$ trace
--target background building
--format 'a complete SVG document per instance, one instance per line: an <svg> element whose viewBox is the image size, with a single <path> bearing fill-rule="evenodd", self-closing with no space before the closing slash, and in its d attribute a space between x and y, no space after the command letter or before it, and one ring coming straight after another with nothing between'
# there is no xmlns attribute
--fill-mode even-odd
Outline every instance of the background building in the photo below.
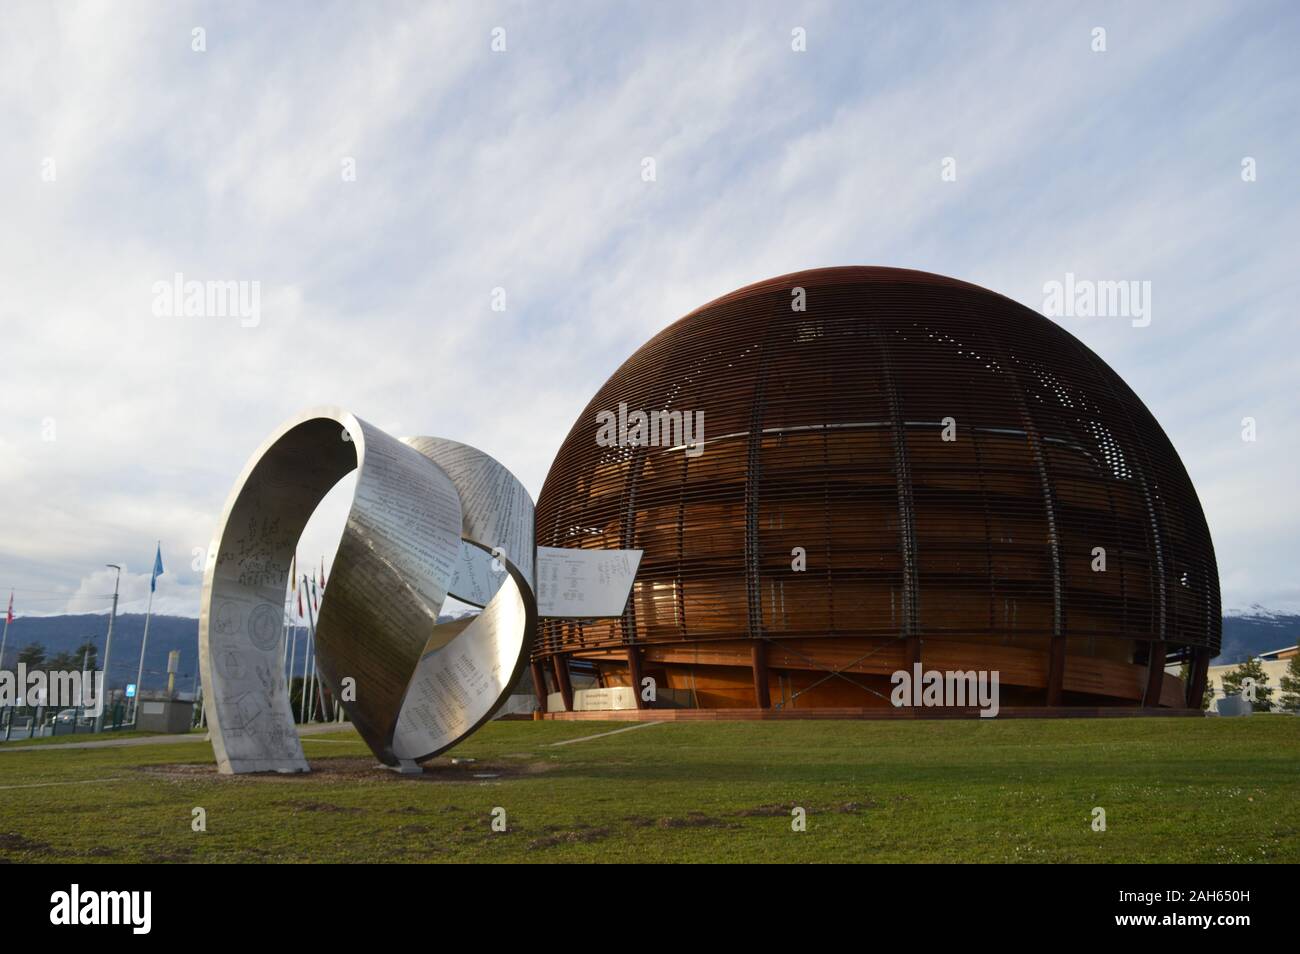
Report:
<svg viewBox="0 0 1300 954"><path fill-rule="evenodd" d="M645 553L627 612L614 622L546 622L535 651L535 675L571 709L572 673L583 672L600 687L639 685L653 677L661 705L795 710L888 707L889 674L920 661L926 669L998 670L1004 707L1185 707L1187 697L1199 700L1208 661L1219 649L1221 623L1218 578L1212 545L1199 501L1175 450L1141 400L1101 359L1054 322L1002 296L957 280L906 270L852 266L795 273L752 285L711 302L657 334L620 367L585 408L555 458L536 508L539 545L643 549ZM599 414L637 411L703 414L704 447L597 442ZM1164 669L1185 659L1191 662L1191 687Z"/></svg>
<svg viewBox="0 0 1300 954"><path fill-rule="evenodd" d="M1280 698L1282 694L1281 681L1286 674L1291 661L1300 651L1300 646L1293 645L1257 654L1261 667L1267 678L1266 686L1273 691L1270 698L1272 711L1281 711ZM1207 673L1208 684L1213 693L1215 701L1212 707L1225 696L1223 681L1224 676L1238 669L1242 663L1209 666Z"/></svg>

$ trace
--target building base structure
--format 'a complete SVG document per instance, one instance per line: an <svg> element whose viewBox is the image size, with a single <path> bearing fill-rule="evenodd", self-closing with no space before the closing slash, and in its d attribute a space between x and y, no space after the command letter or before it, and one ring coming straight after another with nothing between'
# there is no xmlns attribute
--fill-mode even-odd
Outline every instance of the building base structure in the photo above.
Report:
<svg viewBox="0 0 1300 954"><path fill-rule="evenodd" d="M701 722L791 720L867 720L960 719L979 718L979 710L972 708L909 708L828 707L815 709L789 710L748 708L720 709L626 709L619 710L537 713L541 720L566 721L673 722ZM1201 709L1153 709L1114 707L1009 707L1001 709L995 719L1190 717L1203 718L1207 714Z"/></svg>

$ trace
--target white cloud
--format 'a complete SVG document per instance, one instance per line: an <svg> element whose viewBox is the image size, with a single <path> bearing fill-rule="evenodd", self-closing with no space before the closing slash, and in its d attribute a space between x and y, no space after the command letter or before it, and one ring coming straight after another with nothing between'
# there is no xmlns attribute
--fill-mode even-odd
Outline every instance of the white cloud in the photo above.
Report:
<svg viewBox="0 0 1300 954"><path fill-rule="evenodd" d="M1129 380L1171 434L1201 492L1224 569L1225 604L1290 602L1300 518L1290 478L1300 460L1284 423L1295 410L1294 250L1297 203L1284 169L1296 149L1293 15L1277 24L1218 5L1187 5L1176 19L1122 5L1081 12L950 8L942 22L910 7L815 6L802 13L810 51L789 51L790 12L781 5L704 6L669 15L655 9L454 5L272 9L9 4L0 49L0 185L7 227L0 231L0 495L0 578L32 592L93 592L105 561L146 569L156 537L163 539L168 607L197 611L199 574L189 569L191 548L207 546L231 483L250 453L283 418L314 403L341 404L373 422L464 440L498 456L537 494L554 451L593 392L634 348L675 318L737 285L820 264L875 263L927 268L978 282L1039 308L1042 283L1064 273L1154 281L1154 324L1066 324ZM150 287L178 271L193 279L260 281L263 320L155 318ZM1235 423L1246 413L1261 419L1261 440L1243 451ZM1088 31L1098 15L1108 23L1110 52L1091 54ZM1238 160L1259 156L1260 182L1240 182ZM509 53L489 52L489 29L507 26ZM938 161L955 155L959 181L941 183ZM207 28L208 52L190 51L190 27ZM492 287L507 288L507 312L489 310ZM659 181L641 181L640 160L655 156ZM342 158L356 158L357 181L341 181ZM40 178L44 157L57 160L57 181ZM331 529L304 544L327 551Z"/></svg>

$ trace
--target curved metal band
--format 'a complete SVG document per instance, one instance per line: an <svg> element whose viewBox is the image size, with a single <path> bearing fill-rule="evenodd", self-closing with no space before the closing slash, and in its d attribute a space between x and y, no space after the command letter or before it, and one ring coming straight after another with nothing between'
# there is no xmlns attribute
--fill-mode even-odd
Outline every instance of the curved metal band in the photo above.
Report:
<svg viewBox="0 0 1300 954"><path fill-rule="evenodd" d="M396 760L421 761L445 751L493 717L528 664L537 623L537 602L520 569L502 557L498 563L503 581L481 613L469 620L444 623L438 629L453 628L458 631L454 639L440 643L436 630L418 664L401 707L391 751ZM485 555L493 549L475 543Z"/></svg>
<svg viewBox="0 0 1300 954"><path fill-rule="evenodd" d="M316 630L318 669L376 756L386 763L425 758L447 748L493 714L525 664L537 620L531 582L532 501L512 474L475 449L432 438L395 439L339 408L309 410L281 427L254 455L235 486L209 554L200 621L200 657L208 718L220 772L306 771L308 767L294 726L283 668L283 600L291 556L308 518L327 491L352 469L358 470L356 488ZM473 620L437 623L442 604L460 574L463 529L528 540L520 555L523 571L503 556L483 613ZM501 549L500 538L467 539L483 549ZM512 517L507 522L490 515L503 504ZM344 679L351 679L354 693L339 693Z"/></svg>
<svg viewBox="0 0 1300 954"><path fill-rule="evenodd" d="M462 542L457 568L448 590L458 599L484 609L477 617L440 624L431 636L412 678L400 712L392 752L399 760L423 760L445 750L486 722L503 702L529 661L538 615L534 584L534 507L532 499L515 475L493 458L471 446L445 439L421 436L402 439L446 472L459 493L463 513Z"/></svg>

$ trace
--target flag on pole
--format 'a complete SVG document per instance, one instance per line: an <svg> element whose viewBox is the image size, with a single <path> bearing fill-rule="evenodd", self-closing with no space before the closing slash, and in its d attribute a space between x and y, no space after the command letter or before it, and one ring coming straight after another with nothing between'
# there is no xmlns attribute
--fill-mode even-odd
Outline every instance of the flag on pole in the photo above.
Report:
<svg viewBox="0 0 1300 954"><path fill-rule="evenodd" d="M324 564L322 554L321 560L320 581L320 585L322 592L326 584L326 577Z"/></svg>
<svg viewBox="0 0 1300 954"><path fill-rule="evenodd" d="M311 593L313 609L318 612L319 610L319 600L317 594L316 580L313 578L311 585Z"/></svg>
<svg viewBox="0 0 1300 954"><path fill-rule="evenodd" d="M159 542L153 567L151 578L151 586L150 584L151 593L156 590L156 583L157 577L161 575L165 572L162 564L160 546Z"/></svg>
<svg viewBox="0 0 1300 954"><path fill-rule="evenodd" d="M14 595L12 589L6 617L6 625L13 622L14 617L13 614L13 601Z"/></svg>
<svg viewBox="0 0 1300 954"><path fill-rule="evenodd" d="M304 616L304 612L302 600L302 593L297 581L296 568L296 554L295 552L291 572L291 577L297 596L297 615L300 620Z"/></svg>

